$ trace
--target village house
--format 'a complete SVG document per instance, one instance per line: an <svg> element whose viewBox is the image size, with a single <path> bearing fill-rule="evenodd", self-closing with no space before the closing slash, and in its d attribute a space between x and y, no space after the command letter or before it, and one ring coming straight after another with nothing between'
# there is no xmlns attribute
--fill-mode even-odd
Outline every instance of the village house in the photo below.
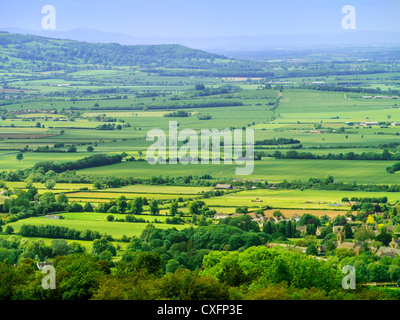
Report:
<svg viewBox="0 0 400 320"><path fill-rule="evenodd" d="M324 245L319 245L317 246L316 247L316 248L318 252L318 253L322 254L326 253L326 246Z"/></svg>
<svg viewBox="0 0 400 320"><path fill-rule="evenodd" d="M297 214L294 215L290 218L292 219L296 222L298 222L299 221L301 217Z"/></svg>
<svg viewBox="0 0 400 320"><path fill-rule="evenodd" d="M251 218L251 220L257 223L261 226L266 220L261 214L257 214L253 212L252 212L245 214ZM214 215L214 219L223 219L229 217L235 218L245 215L242 213L234 213L230 215L223 213L218 213Z"/></svg>
<svg viewBox="0 0 400 320"><path fill-rule="evenodd" d="M346 238L345 233L344 231L339 229L337 233L337 237L336 246L338 248L345 248L351 250L357 255L361 253L364 248L365 244L369 247L368 248L372 254L377 254L379 250L376 246L372 245L371 241L345 242Z"/></svg>
<svg viewBox="0 0 400 320"><path fill-rule="evenodd" d="M247 215L249 216L253 219L251 220L254 221L258 223L260 225L262 225L264 223L265 219L262 215L254 213L254 212L250 213Z"/></svg>
<svg viewBox="0 0 400 320"><path fill-rule="evenodd" d="M244 215L241 213L232 213L234 214L231 215L229 216L233 218L238 217Z"/></svg>
<svg viewBox="0 0 400 320"><path fill-rule="evenodd" d="M224 213L220 212L222 213L217 213L214 215L214 219L224 219L230 216L226 213Z"/></svg>
<svg viewBox="0 0 400 320"><path fill-rule="evenodd" d="M323 228L324 227L318 226L316 229L316 233L315 233L317 236L320 235Z"/></svg>
<svg viewBox="0 0 400 320"><path fill-rule="evenodd" d="M358 205L361 203L357 201L347 201L345 204L345 205L350 207L354 205Z"/></svg>
<svg viewBox="0 0 400 320"><path fill-rule="evenodd" d="M337 234L336 248L345 248L351 250L357 255L358 255L361 253L362 247L363 242L346 242L345 239L346 239L345 232L341 229L339 227Z"/></svg>
<svg viewBox="0 0 400 320"><path fill-rule="evenodd" d="M296 230L300 231L301 234L304 234L306 231L306 226L296 226Z"/></svg>
<svg viewBox="0 0 400 320"><path fill-rule="evenodd" d="M343 231L343 226L333 226L333 233L338 234L338 231L339 233L342 229ZM359 227L360 226L351 226L352 232L354 233Z"/></svg>
<svg viewBox="0 0 400 320"><path fill-rule="evenodd" d="M395 226L396 225L385 225L385 227L387 231L387 232L394 233L396 232L394 232Z"/></svg>
<svg viewBox="0 0 400 320"><path fill-rule="evenodd" d="M376 251L375 255L376 255L379 257L389 257L393 258L399 255L400 255L400 249L396 249L389 247L381 247Z"/></svg>
<svg viewBox="0 0 400 320"><path fill-rule="evenodd" d="M392 240L389 244L389 247L393 249L400 249L400 240L398 239L396 239L392 238Z"/></svg>

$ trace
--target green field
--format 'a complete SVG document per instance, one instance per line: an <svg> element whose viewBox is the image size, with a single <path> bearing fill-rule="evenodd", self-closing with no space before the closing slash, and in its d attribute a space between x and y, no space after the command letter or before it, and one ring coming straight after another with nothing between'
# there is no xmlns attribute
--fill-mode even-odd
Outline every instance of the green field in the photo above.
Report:
<svg viewBox="0 0 400 320"><path fill-rule="evenodd" d="M127 154L124 160L117 164L88 167L69 174L68 181L57 182L51 191L57 195L65 192L70 202L90 202L95 206L123 196L130 200L140 197L160 200L161 216L148 216L149 205L144 206L145 219L165 221L170 201L182 198L178 210L188 214L187 203L195 199L202 200L213 210L232 213L240 206L247 205L252 211L268 205L274 208L347 212L347 207L328 205L339 203L343 197L388 197L392 204L400 200L399 194L311 190L290 190L252 189L204 198L204 192L213 191L214 184L253 180L271 183L332 176L339 182L363 184L399 184L399 172L390 175L385 169L398 161L366 160L322 160L274 159L273 154L278 150L284 153L294 150L320 155L354 152L382 154L385 149L392 155L400 154L400 127L390 123L400 121L400 103L398 99L362 99L363 96L399 96L400 87L398 66L394 63L377 59L375 49L365 53L371 60L352 50L353 59L343 58L342 53L295 53L306 58L297 62L287 58L265 61L242 61L201 52L193 53L188 47L170 48L175 54L156 53L160 56L157 62L137 52L108 55L98 61L89 56L66 55L58 49L68 43L62 40L49 40L44 44L42 38L27 38L23 49L33 54L31 49L40 45L43 50L33 53L52 65L48 68L25 57L14 42L0 46L1 66L0 75L0 181L8 195L0 197L1 203L26 187L30 168L42 161L71 162L97 154ZM197 133L202 129L254 129L255 141L284 138L300 140L297 144L256 145L255 150L262 153L261 160L256 160L251 175L237 176L235 169L244 165L223 163L223 153L220 164L151 165L145 161L125 161L130 160L144 160L151 141L146 141L147 131L157 128L167 132L170 120L178 122L179 130L192 129ZM20 220L12 224L17 233L21 224L57 224L81 230L91 229L117 237L139 235L146 224L105 221L108 214L67 212L62 220L53 220L36 217ZM113 188L94 189L94 181L113 177L134 178L141 182ZM59 177L53 172L36 173L33 185L38 189L38 198L48 190L45 181ZM176 181L170 185L156 185L157 178L190 177L190 182ZM183 112L180 117L165 117L177 111ZM362 126L365 121L381 123L373 126ZM85 183L76 183L72 175L76 174ZM156 223L161 228L172 227L164 223ZM18 161L16 156L23 151L23 159ZM13 170L20 178L7 174ZM2 212L2 218L6 218L7 212ZM314 82L325 83L318 87ZM207 180L199 179L207 174ZM48 153L39 148L48 148ZM18 41L25 38L20 34Z"/></svg>
<svg viewBox="0 0 400 320"><path fill-rule="evenodd" d="M304 160L276 159L271 158L261 161L255 161L254 170L252 174L245 178L256 179L262 179L269 182L280 182L285 179L290 181L297 179L307 180L310 177L319 177L334 176L337 180L347 182L389 184L395 184L399 182L398 174L388 174L385 169L393 164L393 161L370 161L336 160ZM189 172L194 175L200 175L206 172L217 178L228 178L235 177L235 169L244 165L226 164L221 163L217 165L209 164L159 164L151 165L145 162L126 162L108 166L107 171L110 175L117 176L127 176L147 178L155 175L156 171L160 176L164 172L171 176L181 176L185 175ZM86 174L96 176L103 176L104 167L79 170L80 174Z"/></svg>
<svg viewBox="0 0 400 320"><path fill-rule="evenodd" d="M135 236L139 236L148 223L139 223L117 222L116 221L110 222L103 220L96 220L90 218L86 220L80 219L47 219L43 217L38 217L36 218L31 218L18 221L10 224L14 228L15 232L18 232L20 227L25 224L34 225L53 225L66 227L81 231L88 230L97 231L102 234L108 234L116 238L120 238L124 235L130 237ZM157 228L164 229L175 227L179 230L186 227L183 225L171 225L160 223L156 224Z"/></svg>
<svg viewBox="0 0 400 320"><path fill-rule="evenodd" d="M269 190L257 189L244 191L228 194L223 196L205 200L208 206L217 208L223 211L227 208L237 207L245 205L254 211L267 205L276 208L315 210L337 210L339 214L349 211L349 207L343 206L334 206L341 203L342 198L346 197L350 198L355 197L359 198L380 197L388 196L388 202L395 203L400 201L400 194L396 193L375 192L339 191L311 190ZM262 200L258 203L256 200Z"/></svg>

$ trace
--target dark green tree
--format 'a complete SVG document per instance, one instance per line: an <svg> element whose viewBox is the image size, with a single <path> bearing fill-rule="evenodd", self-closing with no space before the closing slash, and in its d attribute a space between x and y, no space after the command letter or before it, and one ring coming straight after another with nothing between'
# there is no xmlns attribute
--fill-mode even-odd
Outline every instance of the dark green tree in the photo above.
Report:
<svg viewBox="0 0 400 320"><path fill-rule="evenodd" d="M149 210L152 215L159 215L159 205L157 200L153 200L150 202L150 206Z"/></svg>
<svg viewBox="0 0 400 320"><path fill-rule="evenodd" d="M178 203L175 201L173 201L170 206L170 215L174 216L178 214Z"/></svg>

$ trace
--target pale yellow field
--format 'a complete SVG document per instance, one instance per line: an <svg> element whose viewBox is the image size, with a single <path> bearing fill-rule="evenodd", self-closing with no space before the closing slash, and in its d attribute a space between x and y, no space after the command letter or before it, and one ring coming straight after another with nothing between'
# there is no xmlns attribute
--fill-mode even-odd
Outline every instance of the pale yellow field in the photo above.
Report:
<svg viewBox="0 0 400 320"><path fill-rule="evenodd" d="M298 215L300 216L307 213L313 215L317 217L321 217L325 215L326 215L331 218L334 218L339 215L344 215L348 212L347 211L331 210L306 210L286 209L274 209L270 210L266 210L264 211L265 217L272 217L274 211L279 210L286 218L290 218L297 214Z"/></svg>

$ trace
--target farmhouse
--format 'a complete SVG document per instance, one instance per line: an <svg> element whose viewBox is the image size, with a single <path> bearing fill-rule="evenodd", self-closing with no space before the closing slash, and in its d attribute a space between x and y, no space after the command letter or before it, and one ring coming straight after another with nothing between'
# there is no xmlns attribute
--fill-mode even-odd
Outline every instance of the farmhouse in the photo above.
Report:
<svg viewBox="0 0 400 320"><path fill-rule="evenodd" d="M312 130L308 132L315 134L320 134L325 132L322 130Z"/></svg>
<svg viewBox="0 0 400 320"><path fill-rule="evenodd" d="M350 207L354 205L358 205L361 203L357 201L347 201L345 204L345 205Z"/></svg>
<svg viewBox="0 0 400 320"><path fill-rule="evenodd" d="M63 87L70 86L70 84L50 84L50 86L55 87Z"/></svg>
<svg viewBox="0 0 400 320"><path fill-rule="evenodd" d="M225 213L217 213L214 215L214 219L223 219L229 217L229 215Z"/></svg>
<svg viewBox="0 0 400 320"><path fill-rule="evenodd" d="M358 125L363 126L378 126L379 124L379 122L375 121L371 121L367 122L362 122Z"/></svg>
<svg viewBox="0 0 400 320"><path fill-rule="evenodd" d="M232 189L232 185L230 184L217 184L214 188L214 189L223 190L230 190Z"/></svg>
<svg viewBox="0 0 400 320"><path fill-rule="evenodd" d="M60 216L58 215L45 215L45 219L60 219Z"/></svg>

